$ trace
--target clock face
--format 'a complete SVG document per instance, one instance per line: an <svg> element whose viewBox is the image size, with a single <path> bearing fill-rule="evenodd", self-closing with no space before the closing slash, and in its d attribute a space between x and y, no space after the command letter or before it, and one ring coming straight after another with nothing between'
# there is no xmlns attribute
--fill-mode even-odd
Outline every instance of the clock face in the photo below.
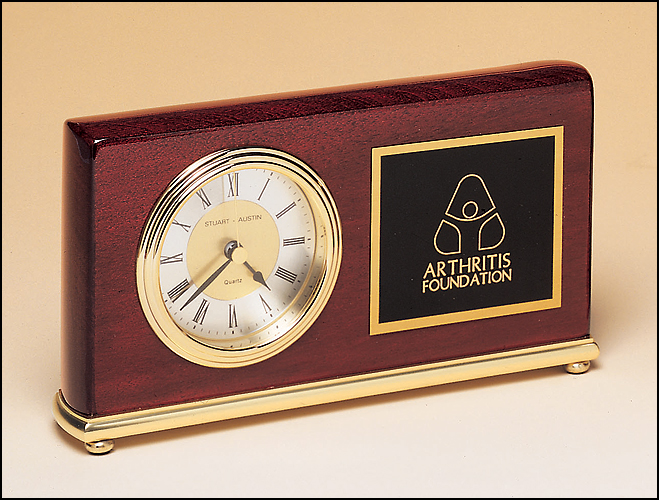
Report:
<svg viewBox="0 0 659 500"><path fill-rule="evenodd" d="M143 309L154 331L174 352L191 361L208 366L225 367L246 365L267 359L287 347L304 333L321 312L330 295L337 276L341 255L340 226L337 212L329 191L313 171L296 158L275 150L247 148L211 154L191 165L172 182L154 208L144 230L138 261L138 288Z"/></svg>

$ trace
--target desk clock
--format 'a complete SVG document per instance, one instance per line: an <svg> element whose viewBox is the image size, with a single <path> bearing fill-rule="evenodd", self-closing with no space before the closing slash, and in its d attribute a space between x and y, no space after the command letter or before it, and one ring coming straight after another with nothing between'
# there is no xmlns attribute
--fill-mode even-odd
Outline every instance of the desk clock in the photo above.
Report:
<svg viewBox="0 0 659 500"><path fill-rule="evenodd" d="M593 111L592 79L578 64L557 61L532 63L477 72L231 101L224 101L68 120L64 127L62 262L62 381L52 406L57 423L96 455L112 450L116 438L233 418L528 370L564 365L569 373L584 373L600 351L589 330Z"/></svg>

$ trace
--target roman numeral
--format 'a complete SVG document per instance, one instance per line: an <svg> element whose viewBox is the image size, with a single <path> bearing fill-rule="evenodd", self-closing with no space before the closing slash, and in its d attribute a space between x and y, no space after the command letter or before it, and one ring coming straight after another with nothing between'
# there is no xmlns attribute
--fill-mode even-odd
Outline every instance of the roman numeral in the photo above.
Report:
<svg viewBox="0 0 659 500"><path fill-rule="evenodd" d="M161 255L160 261L160 265L165 264L183 262L183 253L179 253L172 256L167 256Z"/></svg>
<svg viewBox="0 0 659 500"><path fill-rule="evenodd" d="M177 285L167 293L171 301L174 302L184 293L189 289L192 283L185 279Z"/></svg>
<svg viewBox="0 0 659 500"><path fill-rule="evenodd" d="M276 273L275 271L275 276L276 276L292 284L294 283L296 278L297 278L297 275L283 268L279 267L278 267Z"/></svg>
<svg viewBox="0 0 659 500"><path fill-rule="evenodd" d="M202 201L203 209L205 209L211 205L211 203L209 199L203 189L199 189L196 193Z"/></svg>
<svg viewBox="0 0 659 500"><path fill-rule="evenodd" d="M295 207L295 202L293 202L276 215L276 218L280 218L293 208Z"/></svg>
<svg viewBox="0 0 659 500"><path fill-rule="evenodd" d="M304 244L306 238L302 237L297 237L295 238L287 238L283 239L283 246L289 246L293 245Z"/></svg>
<svg viewBox="0 0 659 500"><path fill-rule="evenodd" d="M174 225L181 226L179 227L183 228L187 233L191 226L186 224L181 223L175 220L173 220L172 223Z"/></svg>
<svg viewBox="0 0 659 500"><path fill-rule="evenodd" d="M202 299L202 302L193 319L193 321L201 325L203 323L206 313L208 309L209 303L206 299Z"/></svg>
<svg viewBox="0 0 659 500"><path fill-rule="evenodd" d="M268 178L260 194L257 199L259 202L261 198L267 186L270 181L270 178Z"/></svg>
<svg viewBox="0 0 659 500"><path fill-rule="evenodd" d="M236 309L234 305L232 304L228 304L229 310L229 328L235 328L238 326L237 321Z"/></svg>
<svg viewBox="0 0 659 500"><path fill-rule="evenodd" d="M228 191L227 197L234 197L238 196L238 172L234 172L236 173L230 174L228 175L229 189L229 193Z"/></svg>
<svg viewBox="0 0 659 500"><path fill-rule="evenodd" d="M264 306L265 313L267 313L271 311L271 308L260 294L259 295L260 299L262 303L263 308Z"/></svg>

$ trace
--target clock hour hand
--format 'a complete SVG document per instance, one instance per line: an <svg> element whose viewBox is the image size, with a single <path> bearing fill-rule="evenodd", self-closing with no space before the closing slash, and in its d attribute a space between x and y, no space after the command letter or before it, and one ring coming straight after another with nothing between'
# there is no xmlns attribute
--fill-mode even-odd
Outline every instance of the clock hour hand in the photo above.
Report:
<svg viewBox="0 0 659 500"><path fill-rule="evenodd" d="M240 243L236 243L235 248L232 248L231 255L231 260L239 264L245 264L245 266L249 271L256 282L261 284L269 290L270 288L263 277L263 273L260 271L256 271L247 261L247 251Z"/></svg>
<svg viewBox="0 0 659 500"><path fill-rule="evenodd" d="M269 291L271 290L267 284L266 284L265 280L261 271L255 271L249 263L245 261L243 263L253 275L253 279L262 285L266 287Z"/></svg>
<svg viewBox="0 0 659 500"><path fill-rule="evenodd" d="M260 271L256 271L247 261L248 254L244 247L238 243L236 248L232 248L231 259L235 262L244 264L251 273L254 280L264 286L270 291L270 287L266 283L262 273Z"/></svg>

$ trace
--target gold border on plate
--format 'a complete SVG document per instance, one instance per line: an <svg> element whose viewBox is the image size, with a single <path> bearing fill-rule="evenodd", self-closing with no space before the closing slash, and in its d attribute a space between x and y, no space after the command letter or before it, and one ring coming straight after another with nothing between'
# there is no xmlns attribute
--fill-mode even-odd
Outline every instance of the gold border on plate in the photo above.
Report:
<svg viewBox="0 0 659 500"><path fill-rule="evenodd" d="M563 178L563 150L564 143L563 126L555 126L535 129L465 137L372 148L371 246L370 289L370 335L375 335L453 323L515 314L557 308L561 307L562 261ZM555 137L554 174L554 200L553 271L552 298L540 300L455 312L381 323L379 319L380 261L381 159L385 156L414 152L454 148L472 145L502 142L551 136Z"/></svg>

